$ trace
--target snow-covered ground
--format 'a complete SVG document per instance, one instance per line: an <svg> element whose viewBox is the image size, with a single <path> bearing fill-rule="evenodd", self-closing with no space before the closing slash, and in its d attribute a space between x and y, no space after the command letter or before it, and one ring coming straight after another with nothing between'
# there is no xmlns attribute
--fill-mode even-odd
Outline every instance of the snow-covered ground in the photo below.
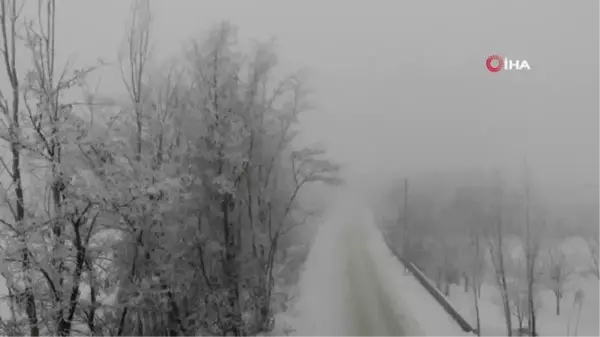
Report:
<svg viewBox="0 0 600 337"><path fill-rule="evenodd" d="M600 331L598 318L600 314L599 305L600 300L599 287L599 282L597 278L584 272L589 269L591 261L586 243L582 238L572 237L564 240L561 246L567 257L567 261L577 272L570 277L564 288L564 296L561 302L561 314L556 316L556 304L554 294L546 288L541 288L539 295L540 305L537 315L537 329L540 336L567 336L567 328L571 328L569 335L574 336L578 312L578 307L573 305L575 292L580 289L584 294L577 331L578 336L600 336ZM505 335L504 317L500 304L500 296L495 286L490 284L483 284L480 305L481 330L483 335ZM461 314L465 318L474 325L476 321L472 293L465 293L462 286L452 286L449 297L450 301ZM513 326L519 325L515 317L513 317Z"/></svg>
<svg viewBox="0 0 600 337"><path fill-rule="evenodd" d="M539 336L566 336L570 318L570 336L575 336L575 328L577 317L577 307L573 307L574 292L567 292L562 300L561 315L557 316L555 312L555 301L554 296L549 290L542 290L541 295L541 305L537 315L537 327ZM491 336L506 335L503 312L499 304L499 294L496 287L487 284L482 287L480 303L480 314L482 335ZM599 297L598 286L598 280L586 279L579 282L585 293L585 297L580 316L577 336L599 336L599 318L598 301ZM450 292L450 301L466 320L475 325L476 317L471 293L465 293L461 286L453 286ZM513 316L513 324L515 328L518 323Z"/></svg>
<svg viewBox="0 0 600 337"><path fill-rule="evenodd" d="M293 327L295 335L451 335L456 336L465 335L458 325L412 276L405 275L403 267L387 248L380 231L376 228L372 212L355 203L338 208L320 230L316 237L307 261L300 285L300 300L295 306L295 314L285 318L286 324Z"/></svg>

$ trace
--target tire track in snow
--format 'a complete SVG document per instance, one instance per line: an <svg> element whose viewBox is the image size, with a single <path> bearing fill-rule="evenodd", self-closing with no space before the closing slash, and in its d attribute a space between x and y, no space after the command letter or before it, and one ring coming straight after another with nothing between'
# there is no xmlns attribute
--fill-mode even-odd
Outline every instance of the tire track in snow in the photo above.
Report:
<svg viewBox="0 0 600 337"><path fill-rule="evenodd" d="M404 274L404 269L393 254L389 250L381 233L368 212L360 213L361 207L358 206L339 210L319 231L309 254L301 282L300 299L298 303L299 314L294 324L296 336L320 335L337 336L354 336L449 335L460 336L465 335L456 324L422 286L417 280Z"/></svg>
<svg viewBox="0 0 600 337"><path fill-rule="evenodd" d="M395 315L393 307L385 293L379 276L367 251L365 236L359 231L353 231L347 238L347 263L346 270L349 296L347 305L352 307L354 315L353 324L350 335L361 336L399 336L406 335L406 330L402 327L400 318Z"/></svg>

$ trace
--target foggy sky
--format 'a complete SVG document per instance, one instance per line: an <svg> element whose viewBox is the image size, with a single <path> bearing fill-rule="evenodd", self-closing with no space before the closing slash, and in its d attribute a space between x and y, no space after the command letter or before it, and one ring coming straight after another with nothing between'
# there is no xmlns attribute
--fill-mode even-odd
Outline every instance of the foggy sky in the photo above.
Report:
<svg viewBox="0 0 600 337"><path fill-rule="evenodd" d="M156 1L152 3L154 15L154 55L158 60L176 54L186 39L203 32L220 20L229 20L240 28L240 39L277 37L283 71L291 71L298 67L308 67L311 71L310 85L317 108L303 117L304 141L325 143L333 157L345 164L353 177L380 179L392 174L401 175L424 170L463 167L494 167L518 169L525 157L539 180L556 185L598 186L598 40L598 1L418 1L202 1L194 0ZM99 57L113 62L123 38L130 2L121 0L59 0L57 4L58 59L76 56L77 65L91 64ZM484 65L486 57L495 53L512 59L527 60L533 69L528 72L488 73ZM105 69L101 86L114 88L120 85L118 76Z"/></svg>

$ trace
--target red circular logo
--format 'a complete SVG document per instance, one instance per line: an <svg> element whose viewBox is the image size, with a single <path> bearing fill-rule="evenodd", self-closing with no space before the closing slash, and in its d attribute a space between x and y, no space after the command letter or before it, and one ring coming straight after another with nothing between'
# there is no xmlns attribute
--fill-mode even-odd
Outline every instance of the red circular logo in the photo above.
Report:
<svg viewBox="0 0 600 337"><path fill-rule="evenodd" d="M504 64L503 60L500 56L496 55L490 55L486 60L486 66L489 71L494 73L499 71L503 68Z"/></svg>

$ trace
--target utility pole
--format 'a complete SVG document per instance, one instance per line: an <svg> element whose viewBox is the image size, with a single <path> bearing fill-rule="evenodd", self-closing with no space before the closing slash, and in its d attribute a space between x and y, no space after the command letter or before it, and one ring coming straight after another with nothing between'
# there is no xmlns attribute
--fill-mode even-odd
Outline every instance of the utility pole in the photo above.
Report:
<svg viewBox="0 0 600 337"><path fill-rule="evenodd" d="M533 284L535 280L534 265L537 253L537 242L533 242L531 230L531 191L529 169L526 157L524 160L525 210L526 242L526 256L528 303L528 323L530 335L535 336L537 335L536 326L536 322L533 291Z"/></svg>
<svg viewBox="0 0 600 337"><path fill-rule="evenodd" d="M409 238L408 237L409 232L408 213L408 180L406 177L404 180L404 197L403 220L403 256L406 260L409 252L408 245Z"/></svg>

